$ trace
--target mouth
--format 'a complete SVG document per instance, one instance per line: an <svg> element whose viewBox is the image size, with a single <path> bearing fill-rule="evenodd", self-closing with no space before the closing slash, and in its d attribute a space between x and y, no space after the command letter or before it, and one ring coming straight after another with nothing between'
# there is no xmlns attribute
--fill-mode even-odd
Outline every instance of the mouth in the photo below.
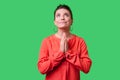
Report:
<svg viewBox="0 0 120 80"><path fill-rule="evenodd" d="M61 24L67 23L68 22L57 22Z"/></svg>

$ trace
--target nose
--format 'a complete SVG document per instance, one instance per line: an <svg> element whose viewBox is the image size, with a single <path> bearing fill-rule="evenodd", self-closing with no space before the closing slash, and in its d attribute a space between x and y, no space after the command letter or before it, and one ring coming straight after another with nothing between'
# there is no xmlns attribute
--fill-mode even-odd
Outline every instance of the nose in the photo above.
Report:
<svg viewBox="0 0 120 80"><path fill-rule="evenodd" d="M65 19L64 16L61 16L61 20L64 20Z"/></svg>

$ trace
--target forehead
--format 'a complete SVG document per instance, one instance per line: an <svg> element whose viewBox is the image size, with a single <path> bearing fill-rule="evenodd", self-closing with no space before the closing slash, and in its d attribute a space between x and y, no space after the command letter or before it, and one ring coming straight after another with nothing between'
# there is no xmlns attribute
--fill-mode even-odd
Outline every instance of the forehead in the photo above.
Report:
<svg viewBox="0 0 120 80"><path fill-rule="evenodd" d="M60 14L64 13L62 14L66 13L70 14L69 10L62 8L63 9L58 9L56 12L56 14L60 13L58 14L62 13Z"/></svg>

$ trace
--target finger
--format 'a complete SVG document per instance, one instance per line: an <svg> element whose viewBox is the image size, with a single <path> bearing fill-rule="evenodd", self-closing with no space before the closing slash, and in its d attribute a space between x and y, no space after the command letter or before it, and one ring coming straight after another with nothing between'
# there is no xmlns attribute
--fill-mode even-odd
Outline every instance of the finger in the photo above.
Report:
<svg viewBox="0 0 120 80"><path fill-rule="evenodd" d="M69 50L68 49L68 43L66 38L65 43L65 51Z"/></svg>
<svg viewBox="0 0 120 80"><path fill-rule="evenodd" d="M61 35L65 38L67 38L67 37L66 33L64 33Z"/></svg>
<svg viewBox="0 0 120 80"><path fill-rule="evenodd" d="M65 51L65 39L64 36L61 40L60 44L60 48L64 53Z"/></svg>

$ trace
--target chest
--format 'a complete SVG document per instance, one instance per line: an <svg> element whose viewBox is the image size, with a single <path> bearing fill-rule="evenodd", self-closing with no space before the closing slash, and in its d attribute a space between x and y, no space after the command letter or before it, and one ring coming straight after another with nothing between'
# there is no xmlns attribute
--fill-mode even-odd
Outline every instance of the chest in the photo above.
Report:
<svg viewBox="0 0 120 80"><path fill-rule="evenodd" d="M49 50L48 48L49 52L50 53L54 53L58 51L59 51L60 47L60 40L55 40L53 39L48 41L50 42L47 44L49 44L48 46ZM74 50L79 51L81 46L79 41L75 40L69 40L67 43L68 47L70 50Z"/></svg>

